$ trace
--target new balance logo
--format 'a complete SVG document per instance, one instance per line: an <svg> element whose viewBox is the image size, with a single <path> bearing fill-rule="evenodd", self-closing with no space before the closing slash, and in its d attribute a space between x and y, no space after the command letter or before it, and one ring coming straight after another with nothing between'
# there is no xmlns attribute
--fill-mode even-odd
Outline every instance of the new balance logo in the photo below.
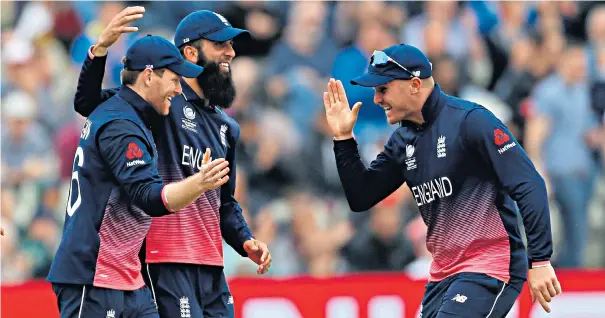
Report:
<svg viewBox="0 0 605 318"><path fill-rule="evenodd" d="M457 302L460 303L464 303L467 299L467 297L463 295L458 294L453 298L452 299L452 300Z"/></svg>
<svg viewBox="0 0 605 318"><path fill-rule="evenodd" d="M109 310L108 312L107 310L106 318L115 318L115 311L113 310Z"/></svg>

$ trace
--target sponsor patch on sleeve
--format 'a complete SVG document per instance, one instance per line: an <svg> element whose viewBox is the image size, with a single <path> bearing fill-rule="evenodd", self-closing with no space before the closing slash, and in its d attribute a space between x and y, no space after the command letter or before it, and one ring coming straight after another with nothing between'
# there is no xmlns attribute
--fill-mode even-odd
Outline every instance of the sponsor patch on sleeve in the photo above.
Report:
<svg viewBox="0 0 605 318"><path fill-rule="evenodd" d="M510 136L504 131L500 128L496 128L494 131L494 142L497 147L499 147L498 152L500 154L502 154L508 150L516 146L516 142L510 142L511 140Z"/></svg>
<svg viewBox="0 0 605 318"><path fill-rule="evenodd" d="M145 164L145 161L140 159L144 155L143 151L136 142L130 142L126 151L126 158L130 161L128 161L126 166L131 167L136 165Z"/></svg>

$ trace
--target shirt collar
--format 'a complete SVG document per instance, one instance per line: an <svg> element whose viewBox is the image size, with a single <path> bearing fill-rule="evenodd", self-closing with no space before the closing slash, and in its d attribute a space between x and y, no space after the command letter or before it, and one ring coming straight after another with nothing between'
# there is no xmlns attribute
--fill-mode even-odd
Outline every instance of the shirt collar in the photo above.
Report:
<svg viewBox="0 0 605 318"><path fill-rule="evenodd" d="M151 127L154 121L160 116L150 103L146 101L137 93L126 85L122 85L118 94L118 96L127 102L134 108L137 113L142 119L146 126Z"/></svg>
<svg viewBox="0 0 605 318"><path fill-rule="evenodd" d="M209 105L207 100L200 97L186 82L183 78L181 78L182 94L186 101L190 102L196 106L202 107L202 108L211 110L213 108Z"/></svg>
<svg viewBox="0 0 605 318"><path fill-rule="evenodd" d="M436 119L441 111L444 107L446 103L445 97L438 84L435 84L434 88L424 104L421 111L424 120L424 124L418 124L407 120L401 121L401 126L404 126L418 128L422 128L432 124Z"/></svg>

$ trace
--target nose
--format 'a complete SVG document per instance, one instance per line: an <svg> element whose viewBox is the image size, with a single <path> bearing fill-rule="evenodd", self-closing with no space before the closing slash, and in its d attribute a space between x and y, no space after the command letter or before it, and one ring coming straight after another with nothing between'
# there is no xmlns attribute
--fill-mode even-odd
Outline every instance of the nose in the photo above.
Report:
<svg viewBox="0 0 605 318"><path fill-rule="evenodd" d="M374 101L375 104L380 105L378 104L382 103L383 99L382 93L378 92L375 92L373 101Z"/></svg>
<svg viewBox="0 0 605 318"><path fill-rule="evenodd" d="M234 58L236 54L232 44L230 43L226 43L226 47L225 52L224 54L232 59Z"/></svg>

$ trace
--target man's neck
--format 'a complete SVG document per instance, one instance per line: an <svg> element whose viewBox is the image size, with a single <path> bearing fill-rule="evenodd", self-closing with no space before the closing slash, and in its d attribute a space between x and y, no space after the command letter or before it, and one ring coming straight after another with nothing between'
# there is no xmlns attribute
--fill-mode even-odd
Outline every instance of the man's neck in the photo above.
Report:
<svg viewBox="0 0 605 318"><path fill-rule="evenodd" d="M421 110L418 111L413 113L404 120L406 120L414 123L420 125L424 124L425 121L423 117L422 112Z"/></svg>
<svg viewBox="0 0 605 318"><path fill-rule="evenodd" d="M142 98L146 101L147 101L147 94L145 94L145 90L135 84L131 85L125 85L139 95Z"/></svg>
<svg viewBox="0 0 605 318"><path fill-rule="evenodd" d="M203 99L204 97L203 91L199 85L199 84L195 78L184 78L184 80L193 90L199 97Z"/></svg>

